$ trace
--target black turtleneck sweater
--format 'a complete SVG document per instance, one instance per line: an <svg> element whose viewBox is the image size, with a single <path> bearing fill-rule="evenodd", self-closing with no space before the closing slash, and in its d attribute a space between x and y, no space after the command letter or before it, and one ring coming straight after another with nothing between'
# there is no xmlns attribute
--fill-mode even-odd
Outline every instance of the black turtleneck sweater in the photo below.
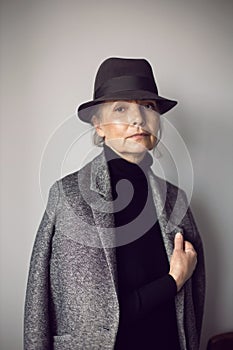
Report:
<svg viewBox="0 0 233 350"><path fill-rule="evenodd" d="M169 264L156 215L156 211L153 201L148 179L148 171L152 163L152 158L148 153L138 165L127 161L120 157L108 147L104 147L110 174L113 199L116 204L114 214L116 230L116 239L119 245L116 249L118 280L118 293L120 308L120 319L118 332L114 350L156 349L161 350L180 350L179 344L174 300L177 290L175 281L169 274ZM129 181L131 186L125 182L122 192L116 186L123 179ZM126 204L127 195L132 199ZM137 218L141 215L141 219L138 223ZM124 241L126 244L121 245Z"/></svg>

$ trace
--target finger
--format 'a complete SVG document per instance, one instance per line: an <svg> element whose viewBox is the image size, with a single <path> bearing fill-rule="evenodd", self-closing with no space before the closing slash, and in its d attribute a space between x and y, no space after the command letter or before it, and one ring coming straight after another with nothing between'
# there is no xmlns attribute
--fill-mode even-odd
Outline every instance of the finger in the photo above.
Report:
<svg viewBox="0 0 233 350"><path fill-rule="evenodd" d="M183 238L182 234L178 232L175 236L174 247L174 249L179 250L183 250Z"/></svg>
<svg viewBox="0 0 233 350"><path fill-rule="evenodd" d="M197 256L197 254L193 246L190 242L185 242L184 247L185 253L191 254L190 253L194 256Z"/></svg>
<svg viewBox="0 0 233 350"><path fill-rule="evenodd" d="M196 252L193 246L190 242L186 241L184 243L184 248L185 252L190 251L196 253Z"/></svg>
<svg viewBox="0 0 233 350"><path fill-rule="evenodd" d="M194 249L193 245L188 241L185 241L184 244L184 249L186 250L190 249L190 250Z"/></svg>

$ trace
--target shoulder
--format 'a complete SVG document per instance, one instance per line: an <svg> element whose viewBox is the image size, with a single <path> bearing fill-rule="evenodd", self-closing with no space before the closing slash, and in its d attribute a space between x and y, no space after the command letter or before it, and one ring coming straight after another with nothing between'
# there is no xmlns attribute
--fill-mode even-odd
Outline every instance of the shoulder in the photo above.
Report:
<svg viewBox="0 0 233 350"><path fill-rule="evenodd" d="M158 176L151 170L150 174L153 182L153 185L157 187L162 193L166 193L166 198L170 200L176 200L177 198L181 200L187 201L187 197L185 191L181 188L169 181L165 179Z"/></svg>
<svg viewBox="0 0 233 350"><path fill-rule="evenodd" d="M152 191L158 199L157 200L160 206L160 210L165 213L168 221L168 225L167 229L172 230L177 227L182 227L187 231L192 224L192 219L190 213L189 202L186 195L185 191L176 185L154 174L151 174L152 179L151 183L152 187Z"/></svg>
<svg viewBox="0 0 233 350"><path fill-rule="evenodd" d="M54 182L49 191L49 201L53 202L58 204L64 196L67 198L69 197L78 199L80 197L80 193L89 193L90 190L94 188L103 188L101 186L102 182L105 183L106 177L102 180L101 180L103 176L106 162L103 152L102 152L94 158L89 162L79 169L62 177ZM94 184L98 181L97 185Z"/></svg>
<svg viewBox="0 0 233 350"><path fill-rule="evenodd" d="M86 180L91 178L91 174L93 171L97 171L98 167L98 164L101 163L103 157L102 152L82 167L79 169L73 172L68 174L61 178L57 180L58 185L59 184L67 187L77 185L81 178Z"/></svg>

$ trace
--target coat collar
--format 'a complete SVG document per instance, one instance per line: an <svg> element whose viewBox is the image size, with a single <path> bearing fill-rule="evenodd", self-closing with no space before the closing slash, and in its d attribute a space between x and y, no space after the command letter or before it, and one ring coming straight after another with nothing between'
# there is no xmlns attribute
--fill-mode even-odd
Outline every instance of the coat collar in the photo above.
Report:
<svg viewBox="0 0 233 350"><path fill-rule="evenodd" d="M92 162L91 171L91 180L90 187L92 191L94 191L103 197L107 199L105 200L110 200L111 198L111 193L110 176L106 159L103 150L100 155L95 158Z"/></svg>

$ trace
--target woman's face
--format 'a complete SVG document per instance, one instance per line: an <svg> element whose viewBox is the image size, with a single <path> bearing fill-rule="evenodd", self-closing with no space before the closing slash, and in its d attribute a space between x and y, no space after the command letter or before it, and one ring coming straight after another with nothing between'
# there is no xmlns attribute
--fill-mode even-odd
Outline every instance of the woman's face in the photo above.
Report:
<svg viewBox="0 0 233 350"><path fill-rule="evenodd" d="M156 136L159 129L159 121L160 117L156 107L155 101L150 100L124 101L119 100L117 101L112 101L103 103L98 111L99 117L93 117L93 122L99 136L103 137L106 144L122 155L142 155L148 150L153 149L157 140Z"/></svg>

